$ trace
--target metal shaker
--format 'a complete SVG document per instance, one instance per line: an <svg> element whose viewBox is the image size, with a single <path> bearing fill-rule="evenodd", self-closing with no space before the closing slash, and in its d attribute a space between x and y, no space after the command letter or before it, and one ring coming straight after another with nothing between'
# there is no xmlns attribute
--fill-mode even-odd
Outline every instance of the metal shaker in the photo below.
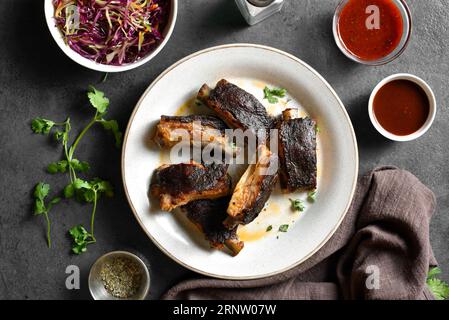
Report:
<svg viewBox="0 0 449 320"><path fill-rule="evenodd" d="M249 25L253 25L267 18L275 13L279 12L283 6L284 0L235 0L236 3L243 16Z"/></svg>

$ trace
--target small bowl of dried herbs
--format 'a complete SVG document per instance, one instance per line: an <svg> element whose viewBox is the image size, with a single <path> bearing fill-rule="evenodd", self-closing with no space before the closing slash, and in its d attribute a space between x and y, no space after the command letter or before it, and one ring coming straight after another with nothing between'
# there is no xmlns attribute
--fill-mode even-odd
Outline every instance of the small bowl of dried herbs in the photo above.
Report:
<svg viewBox="0 0 449 320"><path fill-rule="evenodd" d="M149 290L150 282L150 278L148 269L144 262L136 255L126 251L113 251L102 256L95 262L91 268L88 281L89 289L92 296L95 300L143 300L146 296Z"/></svg>

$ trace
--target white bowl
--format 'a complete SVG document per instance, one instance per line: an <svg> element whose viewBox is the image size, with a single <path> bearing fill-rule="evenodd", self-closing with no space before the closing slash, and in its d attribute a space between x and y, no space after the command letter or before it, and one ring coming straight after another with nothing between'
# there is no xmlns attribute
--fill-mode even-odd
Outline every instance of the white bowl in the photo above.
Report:
<svg viewBox="0 0 449 320"><path fill-rule="evenodd" d="M370 119L373 125L379 133L390 140L402 142L415 140L425 134L431 126L435 118L436 114L437 107L435 95L429 85L425 81L418 77L411 74L399 73L390 76L384 79L376 86L371 94L368 105L368 110ZM426 121L420 129L413 133L405 136L396 135L388 131L381 126L378 121L374 113L373 106L374 99L379 90L386 84L395 80L408 80L418 85L423 89L427 96L429 101L429 113L428 117Z"/></svg>
<svg viewBox="0 0 449 320"><path fill-rule="evenodd" d="M176 21L178 6L178 0L171 0L171 5L168 23L163 33L164 37L163 41L149 54L133 63L120 66L101 64L86 58L71 49L65 42L59 29L55 24L53 16L54 16L54 7L51 0L45 0L44 7L45 15L48 27L54 39L63 52L75 62L87 68L98 71L111 73L114 72L122 72L136 68L146 63L155 57L167 43L173 31Z"/></svg>

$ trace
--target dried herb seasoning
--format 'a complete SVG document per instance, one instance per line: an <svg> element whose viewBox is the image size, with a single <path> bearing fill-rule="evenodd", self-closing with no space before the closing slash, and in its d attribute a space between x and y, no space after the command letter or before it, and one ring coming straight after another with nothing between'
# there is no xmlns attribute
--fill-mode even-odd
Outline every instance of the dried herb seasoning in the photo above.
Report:
<svg viewBox="0 0 449 320"><path fill-rule="evenodd" d="M100 271L100 276L103 282L105 289L113 296L119 298L129 298L135 295L138 291L140 287L142 276L142 272L140 266L134 261L130 259L121 257L115 257L104 263Z"/></svg>

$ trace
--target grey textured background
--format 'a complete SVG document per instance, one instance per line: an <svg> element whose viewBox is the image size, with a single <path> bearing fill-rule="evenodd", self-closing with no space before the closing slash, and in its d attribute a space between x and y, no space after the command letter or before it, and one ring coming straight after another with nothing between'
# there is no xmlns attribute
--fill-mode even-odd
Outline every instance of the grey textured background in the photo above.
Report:
<svg viewBox="0 0 449 320"><path fill-rule="evenodd" d="M178 20L172 39L155 60L135 70L121 74L110 74L106 83L99 84L102 74L84 69L65 57L51 38L44 21L42 0L2 0L0 6L0 157L1 164L0 187L0 298L65 299L89 298L86 279L90 266L99 255L109 251L124 248L138 250L150 263L152 278L151 297L156 298L171 285L194 274L177 265L158 250L145 235L136 222L128 206L121 186L120 169L120 153L114 146L111 137L98 128L92 130L77 151L78 156L93 163L93 173L112 181L117 189L114 199L100 202L96 223L97 244L90 247L85 255L77 256L69 254L70 240L67 235L68 228L81 222L87 225L90 208L71 201L62 203L52 213L54 247L50 250L46 248L44 236L45 228L43 218L31 215L31 191L35 183L41 180L47 181L58 190L66 181L66 177L50 176L44 172L46 164L59 158L61 148L54 146L46 137L33 135L29 127L31 118L38 116L61 120L70 114L75 130L80 129L91 116L85 97L85 90L89 84L96 84L112 101L109 117L118 119L121 127L125 127L135 104L144 90L158 74L177 60L200 49L225 43L248 42L268 45L290 52L307 62L325 77L340 95L352 119L359 142L361 173L382 164L394 165L410 170L433 189L438 199L438 209L431 226L431 239L435 253L442 267L445 279L449 281L449 220L447 216L449 207L449 171L448 160L449 138L448 88L449 76L449 7L446 0L408 0L414 19L413 35L407 50L397 61L383 67L367 67L350 62L338 50L331 34L331 19L338 0L287 0L281 13L256 26L247 27L232 0L180 0ZM369 94L378 81L396 72L409 72L424 78L434 89L439 105L438 115L432 129L419 140L408 143L390 143L376 133L369 122L366 107ZM81 268L82 288L78 291L65 290L65 266L75 264Z"/></svg>

